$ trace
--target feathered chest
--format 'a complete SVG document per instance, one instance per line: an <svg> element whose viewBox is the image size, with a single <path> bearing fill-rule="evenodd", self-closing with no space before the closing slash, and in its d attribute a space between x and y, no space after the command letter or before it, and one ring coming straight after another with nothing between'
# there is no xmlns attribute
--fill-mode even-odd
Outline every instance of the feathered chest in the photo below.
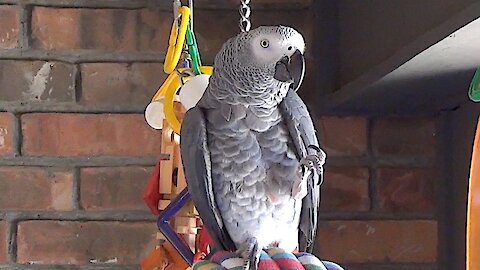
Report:
<svg viewBox="0 0 480 270"><path fill-rule="evenodd" d="M292 212L296 208L292 206L291 193L292 183L298 164L287 128L278 110L262 117L254 114L250 111L240 114L234 112L240 109L232 108L232 115L228 120L223 117L220 110L207 112L207 126L208 148L210 153L213 189L223 217L227 222L233 224L245 222L245 231L252 226L248 222L256 219L263 215L271 217L274 212L289 213L276 219L287 218L281 223L294 221ZM285 207L288 210L279 210Z"/></svg>
<svg viewBox="0 0 480 270"><path fill-rule="evenodd" d="M289 167L294 167L297 162L296 156L293 150L290 137L286 126L278 109L261 112L263 113L254 112L247 108L230 107L230 117L226 117L222 110L211 110L207 112L207 129L208 143L211 156L212 166L213 173L224 179L233 182L243 180L249 182L249 179L254 180L262 179L267 177L267 172L273 165L277 165Z"/></svg>

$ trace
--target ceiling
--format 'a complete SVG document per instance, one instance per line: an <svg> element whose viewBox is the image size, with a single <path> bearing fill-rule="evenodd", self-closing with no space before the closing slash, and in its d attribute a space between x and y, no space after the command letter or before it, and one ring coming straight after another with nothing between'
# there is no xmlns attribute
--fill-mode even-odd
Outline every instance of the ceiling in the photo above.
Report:
<svg viewBox="0 0 480 270"><path fill-rule="evenodd" d="M412 110L414 111L447 109L466 99L468 88L476 68L480 65L480 19L477 19L455 32L436 44L427 49L376 82L366 88L365 93L350 101L345 104L349 109L367 111L371 110L400 112Z"/></svg>
<svg viewBox="0 0 480 270"><path fill-rule="evenodd" d="M362 112L374 112L397 113L447 110L452 109L464 102L468 102L467 91L476 68L480 66L480 19L478 15L477 18L416 55L401 65L372 82L367 82L363 85L359 84L336 91L329 98L325 99L324 107L334 106L335 111Z"/></svg>

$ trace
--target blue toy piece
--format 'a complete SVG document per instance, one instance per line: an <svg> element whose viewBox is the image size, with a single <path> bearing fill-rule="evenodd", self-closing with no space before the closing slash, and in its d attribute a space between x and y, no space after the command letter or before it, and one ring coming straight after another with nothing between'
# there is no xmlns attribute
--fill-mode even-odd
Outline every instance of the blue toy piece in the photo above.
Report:
<svg viewBox="0 0 480 270"><path fill-rule="evenodd" d="M157 224L158 228L165 237L175 248L190 266L193 264L194 253L190 249L186 243L175 231L169 223L169 220L185 206L190 200L190 195L187 189L185 188L160 214L157 220Z"/></svg>

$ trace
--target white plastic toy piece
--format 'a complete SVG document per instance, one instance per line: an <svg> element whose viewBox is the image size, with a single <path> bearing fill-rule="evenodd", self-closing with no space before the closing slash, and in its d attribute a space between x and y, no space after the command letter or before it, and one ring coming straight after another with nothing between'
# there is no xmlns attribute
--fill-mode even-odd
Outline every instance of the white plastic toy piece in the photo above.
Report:
<svg viewBox="0 0 480 270"><path fill-rule="evenodd" d="M202 74L194 77L187 81L182 87L179 95L180 97L180 101L187 111L188 110L196 105L203 95L208 85L210 76L211 75Z"/></svg>
<svg viewBox="0 0 480 270"><path fill-rule="evenodd" d="M163 128L163 120L165 119L164 110L163 98L152 102L146 107L145 112L145 117L146 121L150 127L154 128L159 130Z"/></svg>

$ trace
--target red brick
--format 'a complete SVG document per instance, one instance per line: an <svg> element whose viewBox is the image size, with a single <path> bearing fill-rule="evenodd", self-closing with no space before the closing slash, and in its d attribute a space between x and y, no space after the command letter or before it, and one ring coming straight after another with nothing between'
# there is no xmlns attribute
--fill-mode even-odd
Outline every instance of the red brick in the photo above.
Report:
<svg viewBox="0 0 480 270"><path fill-rule="evenodd" d="M0 113L0 155L3 155L12 154L13 150L13 141L14 117L12 114L8 113Z"/></svg>
<svg viewBox="0 0 480 270"><path fill-rule="evenodd" d="M120 156L155 156L160 154L161 134L149 128L145 122L143 115L139 114L66 114L44 113L22 115L23 145L23 154L36 156L41 155L66 156L99 156L103 155Z"/></svg>
<svg viewBox="0 0 480 270"><path fill-rule="evenodd" d="M81 41L79 20L81 15L78 9L52 9L40 7L36 7L33 11L32 18L32 37L34 46L36 47L48 49L58 49L73 48Z"/></svg>
<svg viewBox="0 0 480 270"><path fill-rule="evenodd" d="M118 209L141 210L146 210L147 208L142 198L143 191L148 181L152 168L136 167L117 167L115 168L85 168L81 169L81 198L82 206L87 210Z"/></svg>
<svg viewBox="0 0 480 270"><path fill-rule="evenodd" d="M0 48L7 49L14 48L18 46L19 21L19 10L17 7L11 6L0 5L0 26L1 24L0 33Z"/></svg>
<svg viewBox="0 0 480 270"><path fill-rule="evenodd" d="M321 210L334 211L344 210L351 211L357 210L358 211L368 210L370 205L369 194L369 171L365 168L327 168L326 171L325 180L322 186L322 197Z"/></svg>
<svg viewBox="0 0 480 270"><path fill-rule="evenodd" d="M73 206L72 191L73 193L73 178L72 173L65 171L46 168L20 167L0 167L0 209L15 210L71 210Z"/></svg>
<svg viewBox="0 0 480 270"><path fill-rule="evenodd" d="M0 221L0 264L7 262L7 248L6 250L7 244L7 223L3 221Z"/></svg>
<svg viewBox="0 0 480 270"><path fill-rule="evenodd" d="M380 119L374 124L372 143L374 153L379 157L391 158L392 157L408 158L417 157L426 157L430 158L435 155L436 135L434 119L426 118L406 118L390 117Z"/></svg>
<svg viewBox="0 0 480 270"><path fill-rule="evenodd" d="M57 101L61 102L74 101L74 76L73 65L59 62L39 61L0 60L0 100L5 101Z"/></svg>
<svg viewBox="0 0 480 270"><path fill-rule="evenodd" d="M19 223L18 232L18 263L36 262L38 264L66 264L85 265L95 263L99 264L107 262L114 264L124 264L137 265L155 246L155 237L157 230L153 222L124 223L120 222L75 222L53 221L29 221Z"/></svg>
<svg viewBox="0 0 480 270"><path fill-rule="evenodd" d="M132 106L143 109L148 104L155 93L162 84L166 77L163 72L163 64L145 63L124 64L114 63L89 63L81 65L82 89L80 102L85 105L94 106L110 105L111 106Z"/></svg>
<svg viewBox="0 0 480 270"><path fill-rule="evenodd" d="M366 153L367 145L367 119L360 117L322 117L317 124L318 133L322 146L330 156L361 156Z"/></svg>
<svg viewBox="0 0 480 270"><path fill-rule="evenodd" d="M435 210L435 190L434 186L435 178L433 171L425 169L404 169L382 168L377 171L377 181L378 203L380 208L384 210L393 211L432 212Z"/></svg>
<svg viewBox="0 0 480 270"><path fill-rule="evenodd" d="M369 221L325 221L319 223L319 235L316 240L317 242L316 248L322 258L343 263L363 263L367 262L378 263L396 262L401 263L429 263L436 262L437 258L437 223L433 221L414 220L408 221L385 221L373 220Z"/></svg>
<svg viewBox="0 0 480 270"><path fill-rule="evenodd" d="M171 22L169 13L149 9L135 10L105 9L83 9L63 8L59 9L42 7L37 7L33 9L32 22L32 29L33 46L37 48L52 49L87 49L129 51L139 50L146 51L164 51L168 44Z"/></svg>
<svg viewBox="0 0 480 270"><path fill-rule="evenodd" d="M32 23L34 47L49 49L88 49L126 51L166 51L170 30L172 24L170 12L161 11L150 8L137 10L64 8L59 9L42 7L36 7L33 11ZM231 17L238 17L238 12L234 10L197 10L195 13L197 22L195 31L202 56L206 63L212 63L213 58L226 40L239 32L238 25L238 20L232 20ZM283 10L270 11L259 10L253 14L252 21L256 22L255 25L267 24L272 25L280 23L293 26L304 34L308 45L312 45L313 35L313 29L310 22L309 9L291 11ZM212 31L212 25L216 25L222 21L222 27L215 27L215 31ZM314 55L310 49L307 54L309 58Z"/></svg>

